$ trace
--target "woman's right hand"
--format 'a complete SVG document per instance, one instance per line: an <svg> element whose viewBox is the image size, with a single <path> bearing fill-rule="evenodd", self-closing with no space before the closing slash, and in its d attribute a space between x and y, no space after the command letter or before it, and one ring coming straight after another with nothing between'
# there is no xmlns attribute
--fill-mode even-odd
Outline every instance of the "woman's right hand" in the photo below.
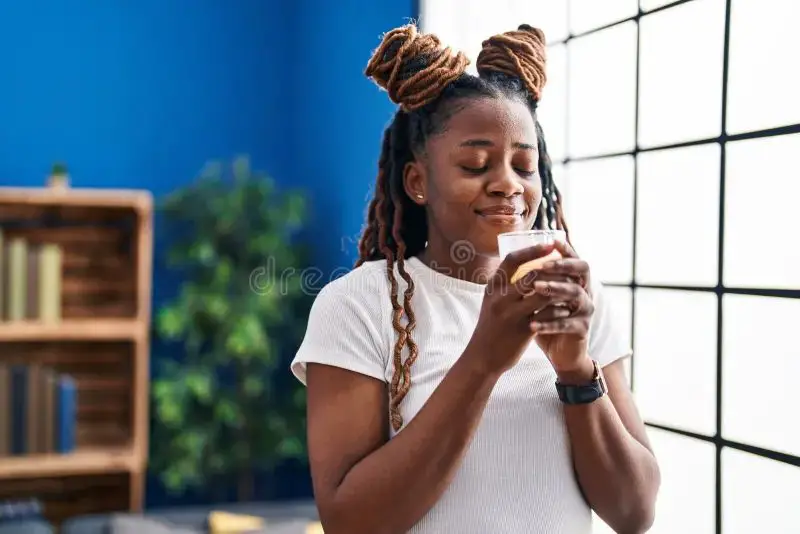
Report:
<svg viewBox="0 0 800 534"><path fill-rule="evenodd" d="M549 244L533 246L510 253L503 261L487 283L485 294L478 322L465 352L471 358L475 358L478 365L490 373L503 373L515 365L531 342L534 335L530 326L533 314L537 312L537 320L544 321L565 317L570 314L568 309L560 306L551 306L551 300L548 296L534 293L534 281L565 281L565 276L556 277L545 275L537 269L528 273L515 283L511 283L512 277L523 264L548 255L555 250L555 245Z"/></svg>

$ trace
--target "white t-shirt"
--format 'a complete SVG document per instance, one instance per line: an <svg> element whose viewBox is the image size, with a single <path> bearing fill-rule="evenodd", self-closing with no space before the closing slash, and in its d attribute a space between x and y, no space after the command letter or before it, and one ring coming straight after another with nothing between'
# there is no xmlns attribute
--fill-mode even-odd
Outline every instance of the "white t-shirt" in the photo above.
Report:
<svg viewBox="0 0 800 534"><path fill-rule="evenodd" d="M554 387L556 376L544 353L532 342L517 365L500 378L493 390L476 433L450 486L431 510L408 532L415 534L591 534L592 512L582 497L574 473L562 407ZM326 285L319 293L312 308L305 337L290 369L305 385L306 364L312 361L347 369L390 383L393 374L392 357L396 335L391 323L392 311L385 261L368 262ZM464 350L477 323L486 286L450 277L429 268L417 258L406 260L406 267L416 286L411 302L418 322L413 335L419 347L419 356L411 368L412 387L400 406L405 426L415 416ZM598 283L593 289L596 308L590 330L589 354L603 366L631 354L612 319ZM405 284L395 268L401 306Z"/></svg>

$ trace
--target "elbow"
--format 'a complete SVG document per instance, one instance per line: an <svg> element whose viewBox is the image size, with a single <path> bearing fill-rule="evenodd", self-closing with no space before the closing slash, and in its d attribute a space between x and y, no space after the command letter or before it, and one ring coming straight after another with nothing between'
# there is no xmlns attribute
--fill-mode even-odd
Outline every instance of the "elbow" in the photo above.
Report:
<svg viewBox="0 0 800 534"><path fill-rule="evenodd" d="M618 510L618 515L613 524L608 523L615 531L621 534L642 534L648 532L655 524L657 495L660 485L660 474L656 466L648 483L628 499L625 506Z"/></svg>
<svg viewBox="0 0 800 534"><path fill-rule="evenodd" d="M634 531L643 533L649 531L654 525L656 514L656 507L657 499L661 484L661 477L660 468L655 458L653 458L645 486L644 494L644 498L640 499L635 513L632 518L632 523L638 530Z"/></svg>
<svg viewBox="0 0 800 534"><path fill-rule="evenodd" d="M385 521L379 521L372 512L365 510L356 511L353 506L339 502L333 499L327 501L318 499L317 505L322 529L325 534L398 534L396 530L387 530L388 526Z"/></svg>
<svg viewBox="0 0 800 534"><path fill-rule="evenodd" d="M649 531L653 527L655 520L656 513L654 505L646 509L637 519L637 527L639 528L639 532L644 533Z"/></svg>
<svg viewBox="0 0 800 534"><path fill-rule="evenodd" d="M604 510L606 511L595 510L598 514L613 531L619 534L643 534L649 531L655 523L655 507L642 502L630 502L623 506L616 506L614 510Z"/></svg>
<svg viewBox="0 0 800 534"><path fill-rule="evenodd" d="M325 534L396 534L400 531L387 530L386 526L380 525L372 525L367 518L340 515L326 514L320 514L320 523Z"/></svg>
<svg viewBox="0 0 800 534"><path fill-rule="evenodd" d="M643 534L649 531L652 527L655 521L655 506L636 506L623 517L616 521L614 525L610 525L614 530L620 534Z"/></svg>
<svg viewBox="0 0 800 534"><path fill-rule="evenodd" d="M362 521L361 525L354 524L354 520L351 513L350 515L346 506L342 506L333 499L317 499L317 504L322 530L327 534L360 534L366 525Z"/></svg>
<svg viewBox="0 0 800 534"><path fill-rule="evenodd" d="M335 490L330 492L323 492L315 491L315 499L320 523L325 534L338 534L348 532L357 532L357 530L353 530L348 516L346 507L340 505L335 497L336 493Z"/></svg>
<svg viewBox="0 0 800 534"><path fill-rule="evenodd" d="M365 532L363 523L360 525L353 524L352 518L347 515L345 511L334 507L328 507L318 506L322 530L327 534L358 534Z"/></svg>

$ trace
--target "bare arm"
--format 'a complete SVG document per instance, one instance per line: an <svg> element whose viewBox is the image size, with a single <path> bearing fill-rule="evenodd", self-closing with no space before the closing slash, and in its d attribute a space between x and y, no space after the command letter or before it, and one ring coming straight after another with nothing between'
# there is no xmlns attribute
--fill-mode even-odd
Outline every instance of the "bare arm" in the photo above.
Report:
<svg viewBox="0 0 800 534"><path fill-rule="evenodd" d="M308 364L308 426L309 452L315 497L326 534L404 534L432 507L450 483L473 436L499 374L493 374L469 362L479 360L462 356L452 368L414 419L393 439L388 442L388 408L386 383L336 367Z"/></svg>
<svg viewBox="0 0 800 534"><path fill-rule="evenodd" d="M565 417L572 448L573 459L579 483L589 504L602 519L619 534L642 534L652 527L656 497L660 483L659 469L646 435L645 427L639 416L626 381L621 360L606 366L603 370L609 391L608 395L590 404L565 406ZM563 382L586 383L593 373L590 366L585 372L559 377Z"/></svg>
<svg viewBox="0 0 800 534"><path fill-rule="evenodd" d="M657 462L648 442L644 425L639 416L626 380L622 363L619 359L603 368L609 394L585 405L565 405L564 410L567 429L570 438L574 468L584 496L595 512L619 534L642 534L653 525L656 498L660 484L660 474ZM531 328L540 334L536 339L553 363L560 382L567 384L586 384L594 376L594 367L589 354L614 356L624 349L610 321L613 312L605 299L600 297L602 284L592 284L589 264L580 259L568 243L557 242L556 247L562 253L563 259L545 264L542 272L566 275L574 281L567 283L536 281L534 287L535 293L549 297L552 302L565 303L570 310L569 318L545 322L534 321Z"/></svg>

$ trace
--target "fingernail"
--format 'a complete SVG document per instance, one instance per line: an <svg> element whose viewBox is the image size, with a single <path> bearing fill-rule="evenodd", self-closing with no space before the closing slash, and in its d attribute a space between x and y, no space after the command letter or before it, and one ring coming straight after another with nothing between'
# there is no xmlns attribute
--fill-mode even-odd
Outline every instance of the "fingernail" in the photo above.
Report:
<svg viewBox="0 0 800 534"><path fill-rule="evenodd" d="M557 266L559 264L555 261L549 261L545 263L542 266L543 269L551 269Z"/></svg>
<svg viewBox="0 0 800 534"><path fill-rule="evenodd" d="M571 315L571 312L567 309L561 308L557 308L553 313L555 318L565 318Z"/></svg>
<svg viewBox="0 0 800 534"><path fill-rule="evenodd" d="M533 332L534 332L538 331L541 327L542 325L543 324L537 321L534 321L530 323L530 327Z"/></svg>

